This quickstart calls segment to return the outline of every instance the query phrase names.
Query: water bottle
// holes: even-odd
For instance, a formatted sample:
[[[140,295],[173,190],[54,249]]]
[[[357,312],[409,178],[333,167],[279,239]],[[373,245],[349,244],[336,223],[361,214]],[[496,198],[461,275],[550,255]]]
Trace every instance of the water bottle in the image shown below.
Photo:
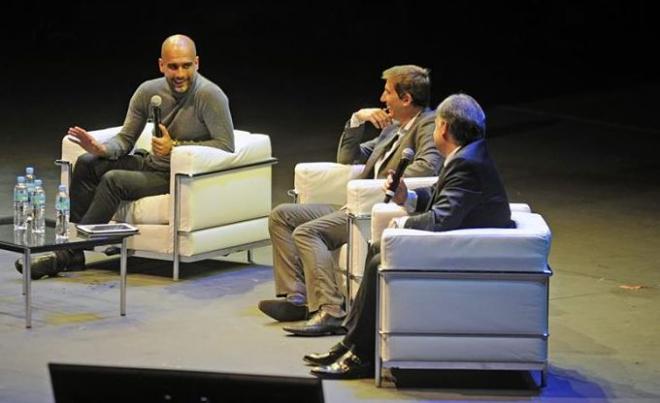
[[[59,185],[55,206],[56,208],[56,239],[64,239],[68,238],[68,228],[69,220],[70,202],[66,185]]]
[[[34,183],[35,184],[34,189],[32,200],[33,204],[32,205],[33,222],[32,223],[33,227],[32,230],[34,233],[41,234],[45,232],[45,211],[46,195],[44,190],[42,186],[42,180],[36,179]]]
[[[26,230],[26,220],[28,212],[28,194],[27,187],[25,183],[25,176],[17,176],[17,183],[14,189],[14,230]]]
[[[26,184],[28,191],[28,203],[30,208],[31,208],[33,203],[32,200],[32,196],[34,192],[34,185],[35,179],[34,172],[34,168],[30,166],[28,166],[27,168],[26,166],[25,183]]]
[[[30,167],[25,167],[25,185],[28,189],[28,210],[26,219],[28,223],[27,227],[31,230],[31,225],[33,216],[32,211],[32,196],[34,193],[34,168]]]

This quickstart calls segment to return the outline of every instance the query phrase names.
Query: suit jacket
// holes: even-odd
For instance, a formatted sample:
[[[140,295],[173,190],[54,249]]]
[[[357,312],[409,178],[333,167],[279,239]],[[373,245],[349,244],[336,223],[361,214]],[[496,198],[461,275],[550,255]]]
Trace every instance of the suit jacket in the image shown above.
[[[433,231],[445,231],[462,228],[493,227],[509,228],[513,226],[508,199],[498,172],[488,152],[486,141],[482,139],[473,142],[461,148],[441,171],[438,181],[431,188],[415,189],[418,197],[417,212],[421,213],[408,218],[403,227]]]
[[[435,147],[432,135],[435,127],[434,123],[435,113],[430,110],[425,110],[415,120],[411,128],[403,133],[400,141],[397,147],[382,163],[378,173],[378,178],[385,178],[389,169],[396,169],[404,149],[409,147],[416,151],[412,162],[408,165],[404,173],[407,177],[432,176],[437,174],[444,160]],[[337,162],[344,164],[366,164],[358,179],[374,179],[374,170],[376,162],[389,151],[394,141],[394,136],[401,127],[397,124],[392,124],[385,128],[378,134],[376,129],[371,123],[367,122],[357,127],[351,129],[347,123],[340,139],[337,156]],[[378,136],[368,141],[362,142],[365,135]]]

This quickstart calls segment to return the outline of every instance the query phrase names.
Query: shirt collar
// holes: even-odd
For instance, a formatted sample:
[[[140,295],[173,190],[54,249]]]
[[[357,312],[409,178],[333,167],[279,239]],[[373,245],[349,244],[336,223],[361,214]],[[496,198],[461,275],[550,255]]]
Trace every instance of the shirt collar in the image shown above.
[[[408,122],[405,126],[401,128],[402,131],[406,131],[410,130],[416,119],[421,113],[421,111],[414,116]]]
[[[446,167],[450,161],[454,158],[456,154],[462,147],[463,146],[459,146],[450,153],[445,159],[443,166]]]

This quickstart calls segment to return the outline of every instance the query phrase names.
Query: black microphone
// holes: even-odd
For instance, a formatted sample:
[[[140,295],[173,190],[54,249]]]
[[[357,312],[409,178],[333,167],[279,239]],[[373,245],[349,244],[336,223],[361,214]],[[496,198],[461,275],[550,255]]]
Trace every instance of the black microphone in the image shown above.
[[[414,156],[414,150],[411,148],[407,148],[402,152],[402,156],[400,160],[396,170],[392,177],[392,182],[386,192],[385,191],[386,195],[384,199],[384,203],[388,203],[394,195],[404,171],[407,166],[412,160]]]
[[[155,95],[151,97],[150,102],[152,110],[154,127],[153,134],[156,137],[162,137],[161,129],[159,125],[161,122],[161,112],[160,107],[162,100],[159,95]]]

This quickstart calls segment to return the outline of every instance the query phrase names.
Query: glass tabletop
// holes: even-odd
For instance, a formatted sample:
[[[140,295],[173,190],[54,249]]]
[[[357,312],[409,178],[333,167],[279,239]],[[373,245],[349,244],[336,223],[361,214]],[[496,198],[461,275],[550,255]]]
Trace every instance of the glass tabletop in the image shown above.
[[[8,250],[18,252],[23,252],[27,250],[31,252],[40,252],[51,251],[61,249],[94,247],[93,246],[116,243],[120,243],[122,239],[133,234],[123,234],[104,236],[99,236],[89,237],[79,233],[73,223],[70,223],[68,229],[68,239],[57,239],[54,228],[47,226],[44,234],[37,234],[31,231],[23,230],[14,230],[12,222],[9,224],[0,224],[0,249]]]

